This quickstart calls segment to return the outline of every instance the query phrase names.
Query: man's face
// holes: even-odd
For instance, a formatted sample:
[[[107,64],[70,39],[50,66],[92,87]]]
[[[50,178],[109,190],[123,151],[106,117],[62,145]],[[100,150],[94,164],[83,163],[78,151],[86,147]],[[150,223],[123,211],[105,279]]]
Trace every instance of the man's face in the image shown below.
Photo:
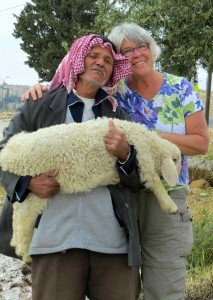
[[[100,46],[94,46],[86,57],[84,62],[85,70],[83,73],[79,74],[79,78],[82,80],[92,83],[97,86],[101,87],[105,85],[108,81],[113,71],[114,59],[111,50],[107,47],[103,48]]]

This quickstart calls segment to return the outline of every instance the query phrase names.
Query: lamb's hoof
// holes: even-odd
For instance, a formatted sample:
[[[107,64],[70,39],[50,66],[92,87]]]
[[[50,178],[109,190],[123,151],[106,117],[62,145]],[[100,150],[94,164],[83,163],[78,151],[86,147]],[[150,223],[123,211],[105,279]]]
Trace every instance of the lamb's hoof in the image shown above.
[[[169,201],[168,201],[162,204],[165,204],[162,207],[162,208],[164,211],[165,212],[172,215],[172,214],[176,214],[180,211],[179,210],[177,206],[173,200],[169,199]]]
[[[172,204],[168,210],[168,213],[171,214],[176,214],[180,211],[179,210],[176,204],[174,203],[172,203]]]

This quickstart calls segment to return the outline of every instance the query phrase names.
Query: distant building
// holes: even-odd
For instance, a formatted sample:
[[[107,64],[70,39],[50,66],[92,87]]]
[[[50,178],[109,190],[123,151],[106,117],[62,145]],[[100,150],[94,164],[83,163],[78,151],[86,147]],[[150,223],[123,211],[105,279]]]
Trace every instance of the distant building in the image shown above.
[[[21,96],[28,88],[29,90],[29,86],[25,85],[12,85],[2,84],[4,85],[0,85],[0,109],[1,111],[10,110],[11,111],[15,110],[20,103],[21,101]]]

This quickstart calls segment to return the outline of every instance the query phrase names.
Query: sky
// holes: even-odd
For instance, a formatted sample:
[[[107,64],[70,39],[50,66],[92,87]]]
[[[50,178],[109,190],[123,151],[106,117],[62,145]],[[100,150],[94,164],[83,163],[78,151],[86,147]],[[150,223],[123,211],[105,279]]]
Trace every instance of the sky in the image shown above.
[[[34,69],[30,68],[24,63],[27,59],[27,54],[21,50],[20,45],[21,41],[13,37],[12,33],[14,29],[14,25],[13,24],[16,20],[13,14],[19,15],[25,4],[31,1],[19,0],[0,0],[0,84],[5,81],[7,84],[28,85],[32,85],[37,82],[39,78],[37,73]]]
[[[15,38],[12,34],[14,30],[14,24],[13,24],[16,20],[13,15],[14,14],[19,15],[25,4],[31,1],[19,0],[0,0],[0,86],[4,81],[8,84],[27,85],[32,85],[38,82],[39,77],[37,73],[34,69],[23,63],[27,60],[27,54],[21,50],[20,45],[21,40]],[[206,90],[206,85],[207,73],[202,69],[198,69],[198,85],[200,90]],[[213,89],[213,82],[212,84],[212,91]]]

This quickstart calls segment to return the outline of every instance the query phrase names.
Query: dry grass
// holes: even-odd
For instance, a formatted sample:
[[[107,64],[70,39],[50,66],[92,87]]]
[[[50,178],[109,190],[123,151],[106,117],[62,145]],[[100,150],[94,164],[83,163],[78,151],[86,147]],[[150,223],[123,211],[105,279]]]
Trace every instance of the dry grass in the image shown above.
[[[189,190],[188,202],[189,206],[192,211],[194,221],[199,221],[203,216],[202,212],[205,210],[209,211],[211,213],[213,218],[213,187],[210,187],[206,189],[199,189]]]
[[[191,271],[190,276],[187,277],[186,296],[185,300],[213,300],[213,264],[209,266],[205,269],[205,271],[200,272],[196,269],[193,274]]]
[[[15,112],[0,112],[0,120],[5,121],[3,120],[8,121],[13,117],[14,113]]]

